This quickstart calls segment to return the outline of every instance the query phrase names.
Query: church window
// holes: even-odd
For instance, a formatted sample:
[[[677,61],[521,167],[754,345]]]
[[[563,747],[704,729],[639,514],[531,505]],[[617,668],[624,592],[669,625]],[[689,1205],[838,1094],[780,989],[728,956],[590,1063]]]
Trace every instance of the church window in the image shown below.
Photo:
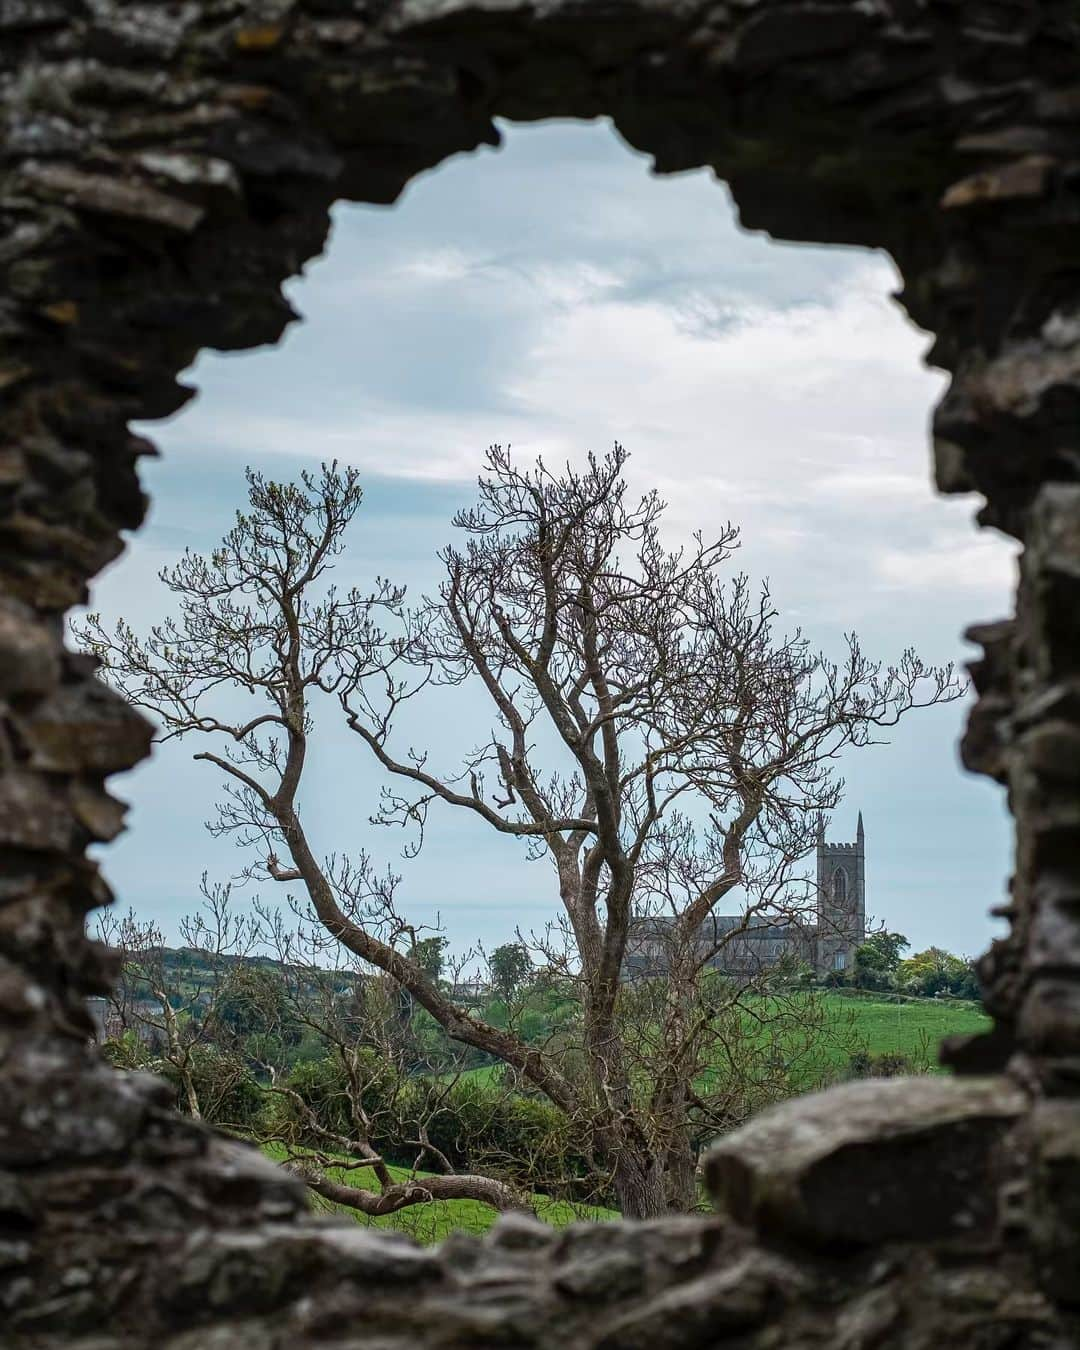
[[[842,868],[837,868],[833,877],[833,899],[835,903],[842,904],[846,902],[847,896],[847,878],[846,873]]]
[[[834,968],[837,970],[842,970],[846,968],[846,953],[843,951],[839,951],[835,953],[834,960]]]

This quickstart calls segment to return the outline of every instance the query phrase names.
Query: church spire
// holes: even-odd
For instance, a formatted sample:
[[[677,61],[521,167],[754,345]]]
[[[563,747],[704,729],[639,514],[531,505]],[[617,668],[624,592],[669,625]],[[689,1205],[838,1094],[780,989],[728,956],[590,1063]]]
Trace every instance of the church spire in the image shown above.
[[[861,809],[858,814],[857,829],[856,837],[858,844],[862,845],[864,842],[864,827]]]

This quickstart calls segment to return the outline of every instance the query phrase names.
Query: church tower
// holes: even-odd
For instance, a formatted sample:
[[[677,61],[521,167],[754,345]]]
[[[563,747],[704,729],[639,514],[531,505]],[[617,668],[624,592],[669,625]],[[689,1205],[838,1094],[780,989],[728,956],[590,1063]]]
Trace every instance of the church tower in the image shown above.
[[[825,838],[823,818],[819,822],[817,848],[817,940],[816,964],[819,972],[847,970],[853,963],[855,948],[865,940],[865,832],[861,812],[858,817],[855,843],[828,843]]]

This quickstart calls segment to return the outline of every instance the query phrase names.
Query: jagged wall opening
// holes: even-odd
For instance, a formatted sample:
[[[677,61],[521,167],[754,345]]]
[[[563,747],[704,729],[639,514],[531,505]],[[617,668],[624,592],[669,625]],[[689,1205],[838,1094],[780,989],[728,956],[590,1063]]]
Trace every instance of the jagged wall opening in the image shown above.
[[[781,245],[737,228],[728,193],[706,169],[657,179],[606,124],[565,122],[500,125],[504,145],[455,157],[413,179],[394,207],[336,204],[327,251],[284,291],[302,317],[276,347],[250,355],[203,353],[185,380],[200,392],[169,424],[141,428],[164,452],[142,468],[155,508],[122,557],[93,583],[93,608],[142,628],[160,616],[164,595],[155,574],[188,546],[208,551],[232,523],[248,461],[291,480],[321,457],[341,457],[362,471],[366,497],[336,578],[363,586],[382,573],[408,585],[413,601],[438,583],[435,552],[455,536],[449,516],[470,499],[483,448],[493,439],[556,463],[618,440],[630,449],[630,483],[665,497],[673,542],[732,515],[742,530],[737,568],[768,579],[775,601],[832,651],[854,625],[866,650],[893,659],[914,635],[928,659],[951,658],[973,604],[992,614],[1006,601],[1009,580],[995,564],[1013,550],[972,524],[970,500],[932,499],[923,427],[945,381],[918,362],[927,342],[889,298],[897,274],[885,256],[862,249]],[[891,746],[844,759],[847,798],[874,819],[872,910],[917,940],[971,953],[988,939],[984,897],[1000,891],[1008,824],[1000,789],[961,774],[954,755],[964,712],[959,703],[914,721]],[[126,831],[100,854],[115,889],[161,917],[173,942],[180,897],[195,895],[202,870],[223,878],[252,856],[203,830],[215,776],[186,742],[163,744],[123,790],[133,804]],[[421,855],[406,866],[402,892],[409,919],[443,923],[455,950],[510,940],[515,926],[541,933],[553,914],[546,870],[520,867],[516,844],[452,813],[432,815]],[[363,847],[397,867],[399,846],[363,819],[384,781],[322,708],[318,752],[305,777],[305,817],[324,848]],[[396,719],[398,743],[423,744],[439,764],[468,751],[474,708],[455,699]],[[932,860],[934,829],[950,813],[949,857],[962,860],[943,887]],[[476,892],[514,899],[498,923],[474,910]],[[948,890],[951,910],[919,920],[920,894]],[[958,585],[919,582],[925,569],[964,568]],[[923,634],[927,585],[936,590],[931,632]],[[971,574],[993,580],[972,594]]]
[[[722,1337],[762,1345],[1069,1344],[1080,1236],[1080,922],[1080,689],[1077,222],[1080,22],[1071,4],[844,4],[405,0],[82,6],[74,0],[7,0],[0,12],[4,143],[0,487],[0,1073],[0,1218],[4,1240],[0,1292],[12,1335],[28,1343],[251,1345],[357,1343],[357,1326],[384,1344],[696,1345]],[[122,814],[103,781],[145,755],[149,729],[94,681],[89,662],[62,650],[62,616],[144,513],[135,465],[151,448],[127,423],[174,412],[188,396],[175,377],[203,346],[234,350],[276,340],[289,316],[279,284],[322,246],[333,199],[389,201],[418,170],[491,137],[492,118],[606,115],[663,169],[710,164],[731,186],[745,223],[783,238],[886,247],[905,276],[902,304],[937,339],[931,359],[953,375],[934,420],[939,488],[983,494],[982,519],[1025,543],[1016,619],[979,627],[978,700],[964,745],[967,765],[1007,783],[1018,830],[1009,932],[982,964],[994,1034],[950,1050],[955,1068],[994,1075],[940,1082],[857,1085],[764,1117],[717,1153],[711,1175],[725,1217],[581,1231],[559,1239],[510,1222],[481,1251],[456,1245],[428,1254],[354,1230],[312,1230],[290,1180],[169,1114],[152,1082],[116,1079],[87,1052],[84,999],[111,977],[106,956],[83,937],[83,916],[109,894],[85,847],[116,835]]]

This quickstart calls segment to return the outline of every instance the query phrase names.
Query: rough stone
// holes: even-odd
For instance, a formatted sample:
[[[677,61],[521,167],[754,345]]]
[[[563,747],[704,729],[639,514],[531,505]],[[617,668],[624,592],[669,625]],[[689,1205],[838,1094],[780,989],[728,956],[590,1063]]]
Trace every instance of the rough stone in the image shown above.
[[[992,1233],[996,1220],[993,1185],[996,1149],[1008,1128],[1024,1114],[1028,1102],[1020,1089],[1004,1078],[951,1080],[928,1077],[861,1081],[781,1104],[766,1111],[739,1132],[715,1145],[706,1160],[706,1177],[716,1203],[738,1221],[766,1232],[829,1244],[879,1244],[894,1241],[965,1238]],[[856,1174],[858,1187],[847,1183]]]
[[[1035,1164],[1029,1211],[1043,1284],[1054,1296],[1074,1305],[1080,1302],[1080,1123],[1080,1103],[1073,1101],[1040,1102],[1032,1114],[1029,1127],[1033,1145]]]
[[[55,686],[59,676],[60,664],[58,642],[36,619],[31,609],[9,597],[0,596],[0,694],[42,694]]]
[[[30,163],[23,168],[22,175],[27,190],[85,211],[158,225],[186,233],[192,232],[204,217],[203,209],[138,182],[102,174],[91,174],[60,165]]]
[[[663,1294],[644,1308],[623,1316],[600,1338],[597,1350],[673,1350],[677,1347],[706,1347],[729,1337],[733,1331],[743,1331],[760,1323],[770,1310],[776,1311],[777,1282],[771,1275],[767,1262],[750,1255],[721,1271],[704,1276]]]
[[[3,1064],[5,1090],[0,1096],[0,1160],[8,1167],[22,1167],[57,1161],[123,1156],[131,1147],[151,1107],[169,1101],[169,1088],[158,1080],[142,1075],[117,1075],[98,1063],[80,1073],[80,1060],[88,1058],[88,1052],[79,1045],[53,1045],[38,1039],[25,1041]]]
[[[550,1227],[529,1215],[510,1212],[491,1234],[488,1240],[489,1244],[504,1250],[523,1251],[536,1251],[550,1246],[555,1239]]]
[[[63,852],[77,844],[77,835],[73,818],[56,787],[40,777],[27,772],[10,771],[0,779],[0,848]]]
[[[554,1288],[574,1298],[583,1298],[603,1302],[624,1298],[640,1287],[645,1274],[641,1258],[632,1252],[616,1250],[574,1262],[554,1276]]]
[[[1051,174],[1058,161],[1047,155],[1031,154],[1012,162],[998,170],[979,173],[952,185],[943,196],[942,204],[945,209],[955,209],[1019,198],[1043,196],[1048,189]],[[972,150],[971,137],[959,142],[958,148]],[[977,138],[976,143],[985,149],[985,138]]]

